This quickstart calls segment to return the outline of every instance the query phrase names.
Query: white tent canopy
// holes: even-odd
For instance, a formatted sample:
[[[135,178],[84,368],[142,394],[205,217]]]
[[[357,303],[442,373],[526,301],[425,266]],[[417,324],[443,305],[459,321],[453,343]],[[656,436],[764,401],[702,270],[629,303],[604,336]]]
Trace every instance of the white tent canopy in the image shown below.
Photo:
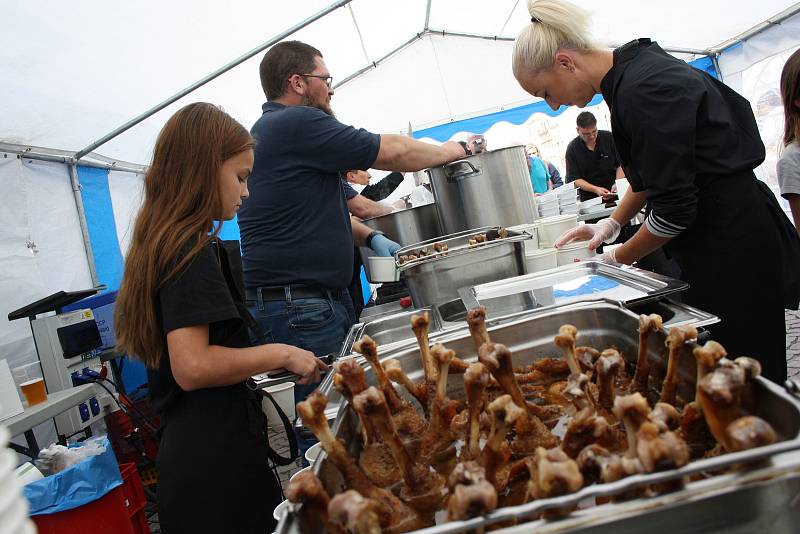
[[[248,127],[260,116],[263,97],[257,70],[265,45],[283,37],[305,41],[321,50],[337,85],[332,105],[341,121],[380,132],[414,131],[533,102],[510,75],[512,39],[529,20],[524,0],[338,0],[305,0],[293,3],[195,0],[154,1],[85,0],[69,3],[56,0],[30,0],[4,3],[0,48],[0,181],[3,187],[0,232],[0,298],[4,314],[58,291],[84,289],[98,282],[117,288],[133,222],[141,200],[142,175],[123,170],[140,171],[148,163],[156,135],[169,116],[179,107],[199,99],[220,105]],[[800,44],[800,5],[776,0],[732,4],[721,0],[654,2],[574,0],[594,13],[594,33],[599,43],[620,44],[637,37],[650,37],[686,60],[710,53],[718,60],[725,81],[755,102],[774,94],[777,76],[789,52]],[[0,321],[0,356],[12,367],[38,361],[27,321]],[[76,167],[71,158],[128,122],[171,100],[175,101],[97,148],[96,153],[107,156],[106,169]],[[769,105],[756,113],[762,132],[772,132],[763,169],[773,172],[782,120],[779,107]],[[221,74],[189,95],[172,99],[211,73]],[[39,429],[39,442],[50,443],[54,429]],[[229,71],[226,67],[246,56],[252,56]],[[774,187],[774,176],[759,176]]]
[[[128,2],[89,0],[69,4],[52,0],[33,0],[7,4],[0,41],[2,63],[0,141],[77,151],[241,55],[330,6],[330,0],[308,0],[290,3],[235,1],[220,2],[188,0]],[[415,129],[532,101],[517,85],[510,73],[511,40],[529,20],[525,1],[518,0],[394,0],[352,0],[290,36],[320,48],[336,83],[409,43],[382,63],[338,88],[332,104],[342,121],[377,131],[403,131],[410,122]],[[793,7],[785,1],[777,0],[731,4],[722,0],[655,2],[577,0],[594,13],[593,32],[600,43],[620,43],[646,35],[667,47],[702,52],[724,44],[752,27]],[[147,164],[156,132],[176,108],[192,101],[204,100],[219,104],[249,127],[259,115],[263,97],[257,73],[261,52],[99,148],[97,152],[116,159]],[[442,30],[452,33],[498,37],[497,41],[440,34]]]

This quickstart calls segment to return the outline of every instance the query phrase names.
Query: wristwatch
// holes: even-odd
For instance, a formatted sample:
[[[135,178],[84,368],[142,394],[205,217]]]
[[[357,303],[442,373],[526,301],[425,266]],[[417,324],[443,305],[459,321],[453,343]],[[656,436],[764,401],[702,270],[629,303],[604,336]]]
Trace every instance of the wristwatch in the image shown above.
[[[373,230],[366,238],[365,243],[368,248],[371,248],[371,243],[374,237],[378,235],[384,235],[384,232],[377,230]]]

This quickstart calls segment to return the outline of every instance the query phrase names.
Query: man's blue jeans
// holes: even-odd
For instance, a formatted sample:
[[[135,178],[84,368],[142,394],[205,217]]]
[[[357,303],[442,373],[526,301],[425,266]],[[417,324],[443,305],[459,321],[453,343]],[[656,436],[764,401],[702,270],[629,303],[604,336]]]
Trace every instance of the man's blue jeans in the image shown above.
[[[332,291],[329,298],[314,298],[292,299],[289,291],[286,300],[254,301],[248,300],[247,304],[251,313],[262,329],[266,339],[255,342],[265,343],[282,343],[299,347],[321,356],[334,352],[338,354],[347,333],[356,320],[352,302],[347,291],[343,289],[338,296]],[[317,441],[313,436],[295,430],[304,465],[307,465],[303,454]],[[295,385],[294,392],[296,403],[304,400],[319,384]]]

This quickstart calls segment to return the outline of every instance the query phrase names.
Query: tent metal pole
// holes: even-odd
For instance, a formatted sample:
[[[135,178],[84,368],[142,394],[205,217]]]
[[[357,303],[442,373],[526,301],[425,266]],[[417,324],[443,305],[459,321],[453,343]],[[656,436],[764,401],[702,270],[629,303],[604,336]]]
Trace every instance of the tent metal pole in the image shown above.
[[[508,16],[505,21],[499,33],[502,34],[505,30],[513,14],[516,9],[517,5],[519,4],[519,0],[516,0],[514,4],[509,12]]]
[[[15,150],[7,149],[0,147],[0,152],[12,153],[22,159],[26,159],[56,163],[68,165],[72,156],[64,156],[45,154],[16,149]],[[79,165],[83,166],[122,172],[127,172],[135,174],[143,174],[147,171],[145,167],[126,167],[111,163],[101,163],[97,162],[81,161]]]
[[[423,32],[427,32],[429,28],[430,14],[431,10],[431,6],[432,0],[427,0],[426,12],[424,25]]]
[[[69,157],[67,162],[73,194],[77,212],[87,260],[93,286],[98,286],[99,282],[90,239],[88,228],[81,192],[81,187],[77,172],[77,160]]]
[[[459,32],[454,32],[446,30],[440,29],[429,28],[425,33],[428,34],[444,36],[451,36],[468,38],[501,41],[511,42],[515,41],[516,37],[508,37],[479,34]]]
[[[796,3],[783,11],[737,36],[709,49],[707,52],[708,56],[718,55],[736,44],[750,39],[774,26],[779,25],[788,19],[800,13],[800,3]]]
[[[111,132],[82,149],[75,154],[75,159],[78,160],[97,148],[183,97],[254,56],[285,38],[333,11],[350,3],[353,0],[338,0],[326,8],[295,25],[218,69],[160,103],[115,129]]]
[[[718,59],[720,54],[718,53],[714,53],[709,55],[711,59],[712,63],[717,74],[717,80],[724,82],[723,74],[720,67]]]
[[[342,81],[335,84],[333,88],[335,90],[368,71],[376,67],[388,58],[402,50],[425,35],[424,33],[418,33],[408,40],[383,56],[372,62],[343,79]]]

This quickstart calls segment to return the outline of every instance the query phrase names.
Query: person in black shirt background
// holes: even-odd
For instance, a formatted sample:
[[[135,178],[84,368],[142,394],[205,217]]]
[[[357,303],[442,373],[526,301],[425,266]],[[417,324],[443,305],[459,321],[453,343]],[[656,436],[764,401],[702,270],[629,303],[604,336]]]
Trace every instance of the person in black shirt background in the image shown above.
[[[264,415],[258,398],[244,384],[251,375],[282,367],[300,376],[300,383],[317,382],[326,365],[308,351],[284,344],[250,345],[242,280],[237,280],[225,247],[215,239],[220,227],[213,222],[232,219],[248,192],[247,180],[253,166],[253,139],[241,125],[212,104],[196,103],[184,107],[168,120],[155,143],[153,159],[144,179],[145,198],[136,221],[114,314],[118,350],[141,358],[147,366],[151,405],[162,416],[158,458],[158,512],[162,533],[264,533],[274,530],[273,508],[281,501],[280,485],[269,469]]]
[[[574,182],[579,191],[580,200],[584,201],[598,196],[609,197],[616,191],[615,179],[625,177],[618,160],[613,138],[611,132],[597,129],[597,120],[592,113],[586,111],[580,113],[576,119],[576,129],[579,135],[568,144],[565,156],[566,160],[566,182]]]
[[[723,83],[671,56],[649,39],[639,39],[611,52],[596,47],[588,37],[588,13],[569,2],[554,0],[530,1],[531,23],[520,32],[515,44],[512,66],[516,79],[528,93],[544,98],[553,110],[564,104],[584,107],[600,91],[611,109],[611,124],[617,152],[631,187],[610,218],[569,231],[556,243],[557,247],[573,239],[589,239],[592,250],[603,242],[613,242],[623,224],[647,204],[649,210],[644,224],[631,239],[605,255],[605,259],[630,264],[662,246],[677,261],[690,288],[682,295],[685,302],[720,316],[721,323],[711,328],[712,336],[724,345],[731,357],[745,355],[759,358],[766,377],[781,384],[786,377],[784,307],[796,308],[800,297],[800,240],[768,187],[756,179],[752,170],[764,160],[765,150],[749,103]]]

